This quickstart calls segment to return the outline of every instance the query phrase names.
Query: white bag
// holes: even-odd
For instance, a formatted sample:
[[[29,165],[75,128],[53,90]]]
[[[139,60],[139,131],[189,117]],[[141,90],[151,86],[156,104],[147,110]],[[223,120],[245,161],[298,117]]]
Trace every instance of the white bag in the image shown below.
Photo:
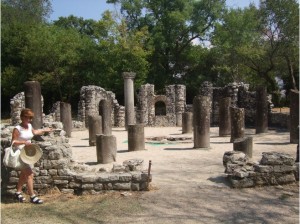
[[[20,150],[18,147],[14,152],[13,147],[13,143],[15,142],[12,142],[11,146],[4,149],[5,153],[3,160],[3,162],[4,166],[16,169],[20,168],[22,165],[20,157]]]

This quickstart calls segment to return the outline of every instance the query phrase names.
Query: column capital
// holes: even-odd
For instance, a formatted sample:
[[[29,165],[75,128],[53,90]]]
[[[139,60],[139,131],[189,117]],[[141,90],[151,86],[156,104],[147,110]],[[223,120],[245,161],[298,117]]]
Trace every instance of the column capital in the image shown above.
[[[123,72],[122,75],[124,79],[134,79],[136,75],[136,73],[132,72]]]

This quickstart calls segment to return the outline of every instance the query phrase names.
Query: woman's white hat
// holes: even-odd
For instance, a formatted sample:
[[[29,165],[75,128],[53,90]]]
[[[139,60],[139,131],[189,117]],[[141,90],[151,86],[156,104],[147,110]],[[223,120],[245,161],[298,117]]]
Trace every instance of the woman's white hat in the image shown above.
[[[29,144],[31,145],[27,145],[22,148],[20,153],[20,157],[23,162],[27,164],[33,164],[37,162],[42,156],[42,151],[38,145],[34,144]]]

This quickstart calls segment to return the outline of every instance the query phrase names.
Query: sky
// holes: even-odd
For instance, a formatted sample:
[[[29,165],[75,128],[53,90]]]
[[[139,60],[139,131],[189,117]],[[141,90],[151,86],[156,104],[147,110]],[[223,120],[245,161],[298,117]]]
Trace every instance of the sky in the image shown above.
[[[63,17],[68,17],[69,15],[73,15],[77,17],[82,17],[85,19],[93,19],[97,21],[101,19],[102,13],[106,10],[114,11],[115,9],[114,4],[107,4],[105,0],[52,0],[52,6],[53,12],[50,16],[49,21],[57,20],[60,16]],[[260,0],[226,0],[227,6],[234,8],[238,8],[238,7],[242,8],[248,6],[252,1],[257,7]]]

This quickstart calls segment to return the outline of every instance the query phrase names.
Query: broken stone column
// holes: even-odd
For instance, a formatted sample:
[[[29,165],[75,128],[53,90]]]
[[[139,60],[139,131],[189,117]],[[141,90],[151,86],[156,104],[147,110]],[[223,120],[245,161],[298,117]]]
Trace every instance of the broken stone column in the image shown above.
[[[96,135],[96,145],[97,161],[98,163],[105,164],[109,163],[114,162],[116,161],[117,147],[116,141],[116,137],[112,135],[104,135],[100,134],[102,135]]]
[[[64,102],[60,102],[60,118],[63,125],[63,129],[66,133],[67,138],[68,137],[71,137],[72,127],[72,120],[71,105],[68,103]]]
[[[128,151],[136,151],[145,150],[145,140],[144,129],[144,125],[142,124],[136,124],[134,125],[128,125]]]
[[[230,113],[231,99],[230,97],[226,97],[219,100],[219,135],[220,137],[229,136],[231,135],[231,117]]]
[[[242,138],[244,137],[245,127],[245,117],[244,108],[230,107],[231,119],[231,137],[230,142],[232,142],[233,143],[235,139]]]
[[[233,150],[236,151],[240,151],[244,153],[250,158],[252,158],[253,142],[253,137],[245,137],[243,138],[235,139],[233,145]]]
[[[290,94],[290,143],[293,143],[298,144],[299,142],[299,91],[290,89]]]
[[[89,127],[89,146],[95,146],[96,144],[96,135],[98,135],[103,134],[102,129],[102,117],[98,115],[89,115],[88,119]]]
[[[134,79],[136,75],[136,73],[132,72],[123,72],[124,84],[124,88],[125,106],[125,127],[127,131],[128,125],[130,125],[135,124],[135,120],[134,101]]]
[[[262,133],[266,133],[268,130],[268,100],[267,91],[266,87],[260,86],[262,87],[257,87],[256,92],[256,134]]]
[[[112,111],[111,103],[107,100],[101,100],[99,106],[99,112],[102,118],[102,130],[104,135],[111,135],[112,133],[112,121],[111,117]]]
[[[25,92],[24,90],[25,96],[25,107],[30,109],[33,111],[34,115],[32,122],[32,125],[34,129],[39,129],[43,126],[42,111],[42,106],[41,91],[41,87],[39,82],[37,81],[26,81],[25,83],[24,81],[24,86]]]
[[[184,112],[182,115],[182,134],[188,133],[192,133],[193,129],[193,113],[191,112]]]
[[[194,148],[208,148],[210,145],[210,112],[211,102],[210,97],[206,96],[201,96],[199,95],[194,98],[193,102],[193,106],[194,134]]]

